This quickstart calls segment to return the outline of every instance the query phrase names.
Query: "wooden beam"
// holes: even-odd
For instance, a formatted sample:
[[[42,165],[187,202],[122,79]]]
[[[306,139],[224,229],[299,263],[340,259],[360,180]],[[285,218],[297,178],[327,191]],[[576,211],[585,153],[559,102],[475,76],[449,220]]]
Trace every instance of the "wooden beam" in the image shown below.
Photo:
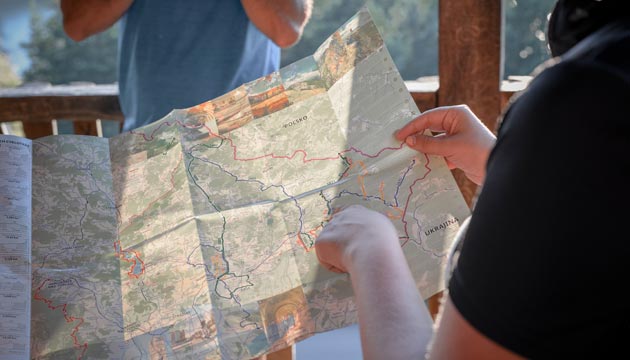
[[[502,16],[501,0],[439,0],[439,87],[437,97],[438,106],[466,104],[479,116],[490,129],[494,130],[500,113],[503,99],[500,89],[502,74]],[[477,190],[477,186],[466,178],[463,172],[457,169],[452,171],[468,205],[472,207]],[[439,311],[442,294],[441,292],[426,300],[434,320]]]
[[[437,107],[437,92],[412,92],[411,95],[414,101],[418,107],[421,112]]]
[[[501,74],[501,41],[502,15],[501,0],[439,0],[439,77],[438,106],[467,104],[484,122],[493,131],[501,109],[502,97],[500,92]],[[476,186],[468,180],[461,171],[454,171],[454,175],[469,205],[471,205],[476,191]]]
[[[265,360],[295,360],[294,354],[295,352],[295,345],[292,345],[288,347],[281,350],[276,351],[267,355],[266,354]]]
[[[119,106],[117,96],[29,96],[27,97],[0,97],[0,121],[46,122],[50,122],[51,119],[69,119],[83,121],[95,120],[96,118],[123,121],[123,116]]]
[[[511,100],[514,95],[525,90],[533,78],[532,76],[508,76],[508,78],[502,81],[501,88],[501,108],[504,109],[507,107]]]
[[[34,139],[51,135],[53,134],[52,122],[50,118],[46,121],[34,122],[27,122],[23,123],[23,128],[25,137],[29,139]]]
[[[437,92],[439,85],[437,76],[433,76],[431,77],[424,77],[417,80],[409,81],[405,81],[405,84],[413,99],[421,112],[437,107]]]
[[[14,88],[0,89],[0,122],[9,121],[21,121],[25,123],[49,123],[51,119],[85,121],[92,121],[96,119],[117,120],[122,122],[123,116],[118,100],[118,86],[114,84],[97,85],[88,83],[74,83],[69,85],[36,84]]]
[[[98,134],[97,124],[95,120],[91,121],[73,121],[73,124],[74,134],[81,135],[86,135],[97,136]]]

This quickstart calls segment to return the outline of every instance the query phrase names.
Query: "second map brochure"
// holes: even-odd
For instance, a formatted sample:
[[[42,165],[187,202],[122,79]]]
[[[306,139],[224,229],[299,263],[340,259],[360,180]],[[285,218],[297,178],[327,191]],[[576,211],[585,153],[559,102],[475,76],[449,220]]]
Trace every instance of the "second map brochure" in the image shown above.
[[[386,214],[394,222],[420,292],[426,298],[445,288],[442,277],[446,254],[461,221],[469,215],[469,209],[443,159],[413,152],[390,135],[420,113],[404,84],[366,7],[362,9],[328,38],[314,54],[212,100],[187,109],[177,109],[155,123],[108,139],[80,136],[52,136],[33,141],[32,286],[31,357],[122,358],[151,358],[155,355],[171,358],[245,359],[277,350],[314,334],[356,323],[357,312],[348,276],[327,271],[318,265],[313,245],[320,230],[340,206],[357,203]]]

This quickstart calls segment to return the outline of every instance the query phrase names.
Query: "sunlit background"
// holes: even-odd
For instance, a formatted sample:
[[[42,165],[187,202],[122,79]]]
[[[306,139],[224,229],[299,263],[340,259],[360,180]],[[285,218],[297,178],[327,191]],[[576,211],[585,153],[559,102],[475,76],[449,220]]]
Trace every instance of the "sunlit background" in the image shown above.
[[[66,84],[79,81],[98,83],[116,83],[116,55],[118,28],[114,27],[81,43],[76,43],[65,36],[62,27],[58,0],[1,0],[0,5],[0,87],[12,87],[31,82],[44,82],[54,84]],[[437,75],[438,53],[437,37],[438,25],[438,0],[368,0],[367,4],[404,79],[411,80],[421,77]],[[549,57],[545,33],[548,15],[554,0],[504,0],[505,17],[504,50],[504,76],[530,74],[534,67]],[[316,0],[313,15],[300,42],[282,53],[282,65],[288,64],[313,53],[318,46],[362,5],[367,2],[362,0]]]

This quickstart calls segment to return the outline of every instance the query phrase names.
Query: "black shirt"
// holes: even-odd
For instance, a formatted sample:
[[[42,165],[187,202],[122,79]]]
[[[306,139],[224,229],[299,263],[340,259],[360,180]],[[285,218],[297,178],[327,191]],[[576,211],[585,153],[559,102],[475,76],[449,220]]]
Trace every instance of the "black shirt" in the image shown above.
[[[602,354],[616,352],[625,353],[630,332],[630,300],[622,295],[630,284],[630,108],[630,25],[626,22],[610,26],[583,40],[559,62],[543,70],[509,107],[500,126],[496,145],[488,159],[486,180],[475,207],[458,261],[449,283],[449,294],[457,309],[470,324],[490,339],[517,353],[530,358],[602,358]]]

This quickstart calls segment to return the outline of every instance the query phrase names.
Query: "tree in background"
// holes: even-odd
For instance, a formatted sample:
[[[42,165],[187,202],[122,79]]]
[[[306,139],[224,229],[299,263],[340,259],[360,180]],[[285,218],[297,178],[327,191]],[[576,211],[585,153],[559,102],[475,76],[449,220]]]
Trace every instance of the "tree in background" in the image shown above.
[[[1,38],[0,40],[0,88],[5,87],[14,87],[20,84],[21,82],[20,78],[15,72],[12,67],[9,59],[2,45]]]
[[[533,1],[515,0],[504,0],[505,22],[505,35],[504,48],[505,60],[504,75],[530,75],[536,66],[548,59],[550,55],[546,37],[547,33],[548,17],[556,1],[554,0],[537,0]]]
[[[403,78],[408,80],[429,75],[438,75],[438,0],[320,0],[315,2],[312,17],[306,28],[302,39],[293,47],[284,51],[282,55],[282,65],[288,64],[313,53],[318,46],[362,6],[366,4]],[[503,0],[505,18],[504,37],[504,75],[529,75],[535,67],[550,57],[546,39],[547,17],[556,0]]]
[[[115,26],[97,35],[80,42],[75,42],[67,37],[63,29],[61,12],[57,1],[50,1],[42,10],[31,5],[31,37],[29,42],[22,45],[28,52],[31,62],[31,66],[24,74],[24,81],[43,81],[55,84],[62,84],[77,81],[87,81],[97,83],[115,83],[117,78],[117,47],[118,27]],[[42,14],[43,10],[52,11],[51,15],[44,18]]]
[[[332,33],[363,6],[367,5],[403,78],[409,80],[424,76],[437,75],[438,67],[438,0],[319,0],[314,3],[313,14],[299,43],[291,48],[283,50],[281,66],[287,65],[312,54]],[[28,51],[32,64],[24,75],[24,81],[42,81],[59,84],[75,81],[89,81],[97,83],[112,83],[116,81],[117,71],[117,26],[79,43],[73,41],[64,34],[58,0],[45,0],[39,9],[31,5],[31,40],[22,46]],[[546,39],[547,16],[556,0],[503,0],[505,15],[504,75],[528,75],[539,64],[550,57]]]

